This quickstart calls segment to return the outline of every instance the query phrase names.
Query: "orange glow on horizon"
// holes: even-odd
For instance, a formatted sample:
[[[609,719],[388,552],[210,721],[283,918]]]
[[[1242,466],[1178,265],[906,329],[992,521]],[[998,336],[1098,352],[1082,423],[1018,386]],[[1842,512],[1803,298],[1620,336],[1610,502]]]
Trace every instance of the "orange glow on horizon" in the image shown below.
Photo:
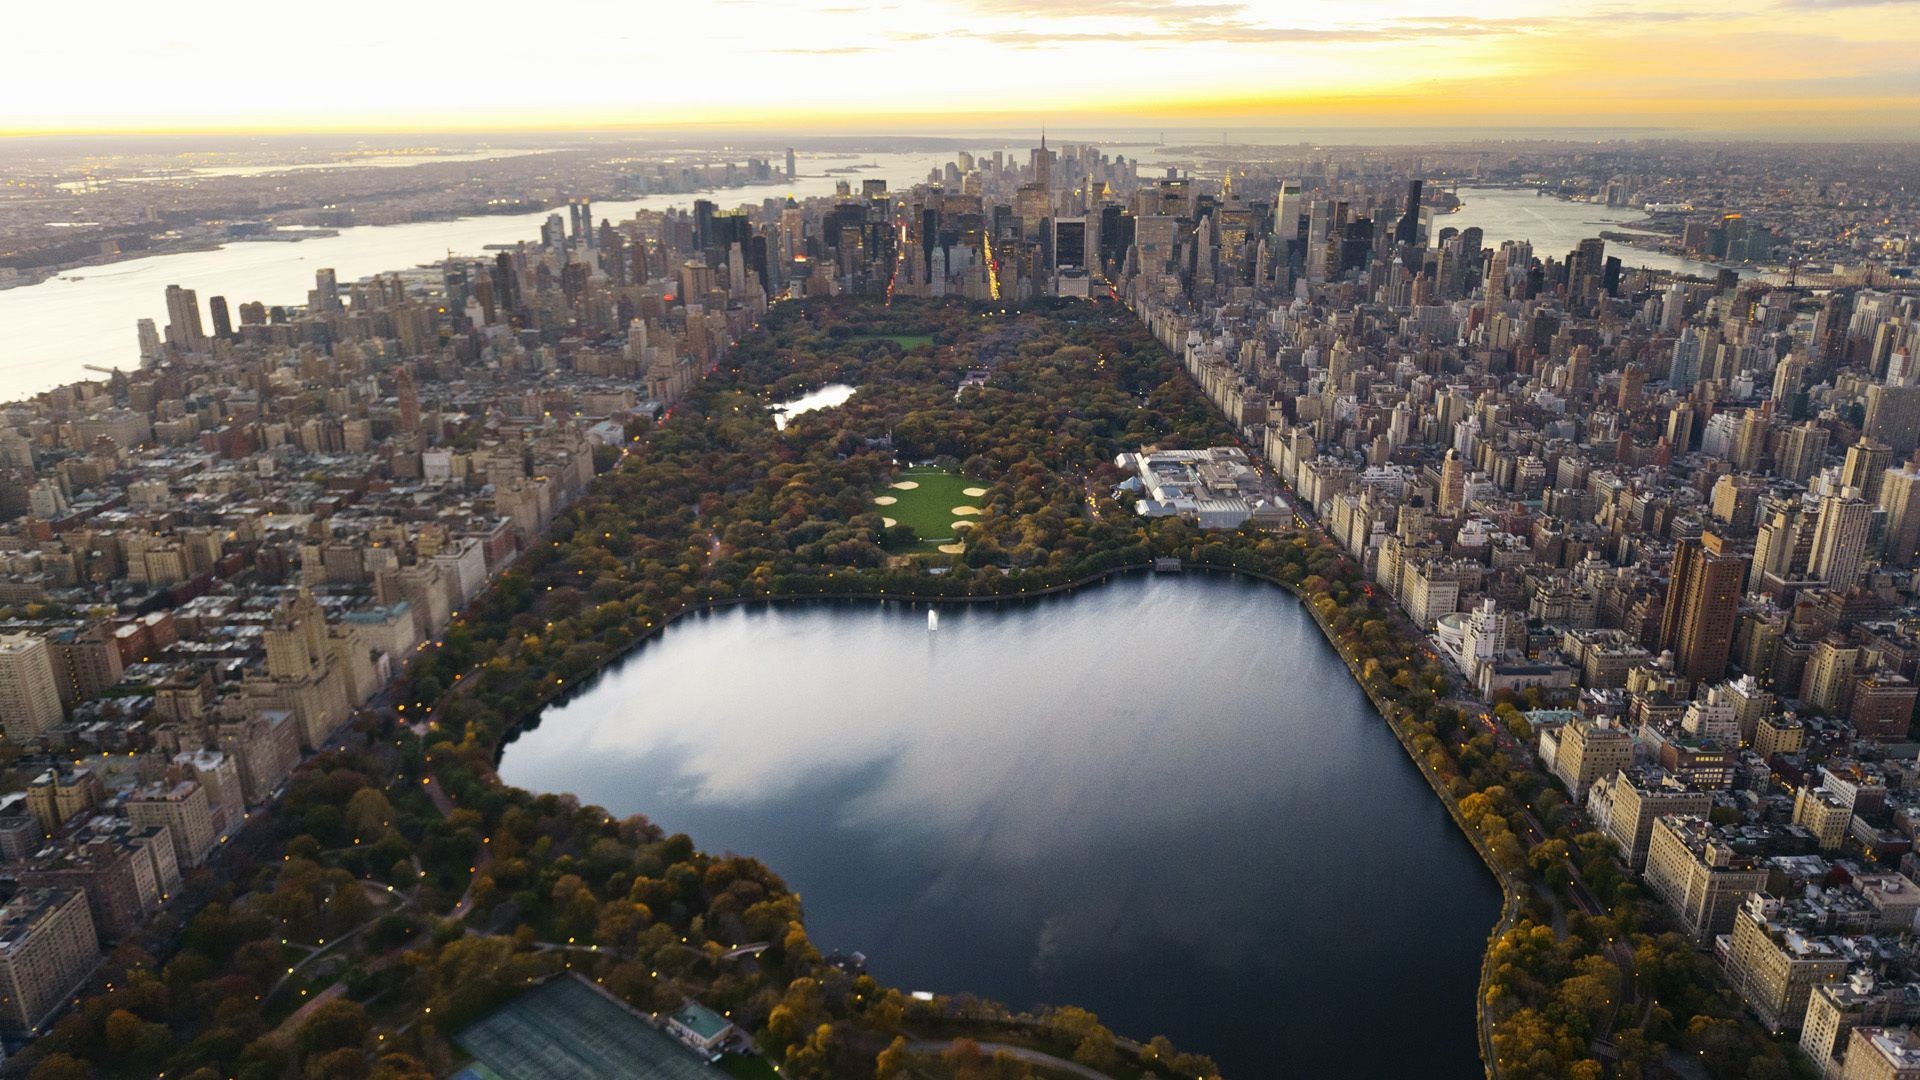
[[[492,29],[525,20],[526,8],[507,0],[475,0],[453,21],[424,6],[394,5],[374,27],[353,20],[313,21],[298,9],[262,8],[248,0],[197,0],[192,19],[164,18],[130,0],[107,0],[90,24],[88,73],[78,80],[62,50],[29,50],[10,73],[16,86],[58,87],[58,93],[16,95],[0,125],[0,135],[612,132],[733,131],[962,133],[1037,127],[1324,126],[1566,126],[1748,131],[1844,131],[1920,138],[1920,5],[1902,0],[1783,0],[1681,7],[1656,0],[1573,0],[1550,11],[1518,0],[1174,0],[1072,0],[1038,9],[1022,0],[927,0],[870,8],[840,0],[683,0],[637,9],[607,0],[577,0],[549,12],[534,34],[504,39]],[[67,14],[37,6],[8,14],[19,40],[62,40]]]

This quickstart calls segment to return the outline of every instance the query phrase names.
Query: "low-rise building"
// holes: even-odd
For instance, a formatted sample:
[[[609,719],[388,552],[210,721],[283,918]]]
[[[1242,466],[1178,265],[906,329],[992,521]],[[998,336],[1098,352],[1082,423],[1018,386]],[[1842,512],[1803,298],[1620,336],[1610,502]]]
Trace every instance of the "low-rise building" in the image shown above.
[[[709,1058],[717,1058],[727,1041],[739,1034],[739,1029],[725,1018],[697,1002],[689,1002],[669,1016],[666,1026],[668,1033],[695,1052]]]

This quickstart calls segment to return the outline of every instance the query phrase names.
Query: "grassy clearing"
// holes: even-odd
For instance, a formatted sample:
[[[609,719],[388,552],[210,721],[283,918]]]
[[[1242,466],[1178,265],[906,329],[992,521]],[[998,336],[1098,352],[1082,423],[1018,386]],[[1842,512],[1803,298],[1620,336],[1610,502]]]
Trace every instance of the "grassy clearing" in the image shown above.
[[[939,544],[953,541],[956,536],[953,522],[973,519],[978,515],[955,515],[955,507],[979,508],[983,497],[964,494],[968,488],[985,489],[989,484],[957,474],[933,468],[916,468],[902,471],[894,477],[893,483],[910,482],[917,486],[906,489],[887,486],[875,495],[895,498],[894,504],[877,506],[876,510],[884,516],[913,527],[920,541],[916,550],[931,550]]]
[[[778,1080],[778,1074],[766,1059],[757,1055],[749,1056],[729,1054],[721,1059],[717,1066],[720,1071],[737,1080]]]
[[[893,342],[900,346],[904,351],[911,351],[916,348],[934,344],[934,338],[930,335],[892,335],[877,334],[873,335],[857,335],[848,340],[858,342],[884,340]]]

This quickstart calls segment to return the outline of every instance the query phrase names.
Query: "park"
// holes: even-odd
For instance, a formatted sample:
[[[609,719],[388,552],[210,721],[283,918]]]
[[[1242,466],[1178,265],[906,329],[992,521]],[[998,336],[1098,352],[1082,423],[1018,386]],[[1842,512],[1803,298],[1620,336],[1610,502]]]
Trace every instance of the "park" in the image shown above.
[[[963,548],[961,533],[974,526],[972,519],[982,514],[981,501],[987,493],[987,484],[938,467],[914,467],[899,472],[873,500],[888,527],[903,525],[913,528],[917,540],[911,551],[938,551],[957,555]]]

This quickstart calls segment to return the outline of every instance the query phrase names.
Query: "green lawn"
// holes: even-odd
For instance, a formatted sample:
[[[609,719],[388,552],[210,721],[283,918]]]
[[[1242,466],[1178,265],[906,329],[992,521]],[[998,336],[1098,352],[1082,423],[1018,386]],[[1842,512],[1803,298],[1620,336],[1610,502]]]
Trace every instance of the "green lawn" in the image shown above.
[[[717,1064],[720,1070],[736,1080],[777,1080],[778,1074],[766,1059],[757,1055],[747,1056],[728,1054]]]
[[[981,496],[964,494],[966,489],[985,489],[989,484],[932,467],[903,470],[894,477],[893,483],[909,482],[918,486],[906,489],[887,487],[876,493],[880,497],[890,497],[896,500],[893,504],[875,506],[879,513],[900,523],[914,527],[921,543],[920,550],[932,550],[940,544],[952,542],[956,538],[955,522],[967,520],[977,515],[957,515],[952,511],[957,507],[979,508]]]
[[[930,335],[858,335],[849,339],[855,342],[882,340],[888,340],[896,343],[905,351],[911,351],[920,346],[934,344],[934,338]]]

